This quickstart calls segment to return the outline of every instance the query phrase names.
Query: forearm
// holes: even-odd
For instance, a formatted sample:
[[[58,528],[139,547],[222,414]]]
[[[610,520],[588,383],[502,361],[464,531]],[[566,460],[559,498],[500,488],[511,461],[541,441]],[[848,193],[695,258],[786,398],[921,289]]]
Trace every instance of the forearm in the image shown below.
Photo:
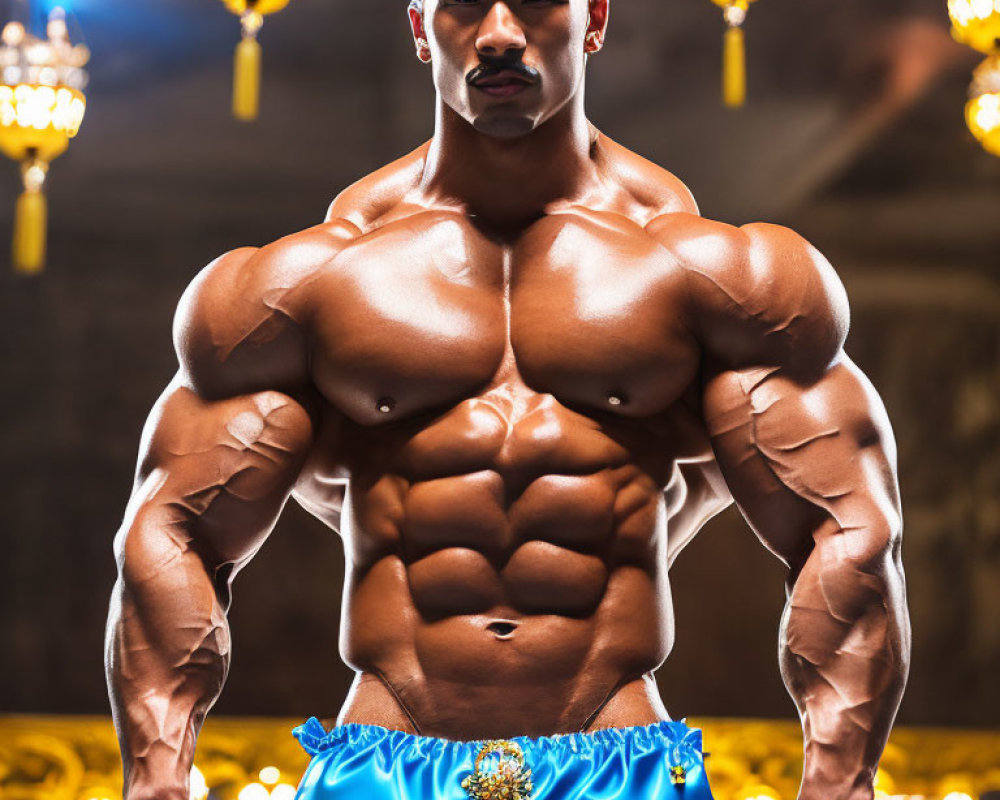
[[[147,523],[133,526],[127,533],[108,621],[106,663],[108,685],[122,753],[125,781],[125,800],[188,800],[188,778],[193,760],[196,738],[206,713],[218,697],[227,674],[230,652],[228,623],[215,584],[205,564],[179,529]]]
[[[707,418],[716,452],[733,495],[763,542],[792,569],[793,582],[783,620],[780,645],[783,677],[803,719],[806,761],[800,800],[870,800],[873,777],[899,703],[908,670],[910,641],[900,549],[902,522],[895,472],[895,446],[885,410],[869,382],[844,355],[817,380],[801,381],[780,371],[752,369],[719,373],[706,387]]]
[[[881,536],[854,531],[824,534],[796,580],[782,622],[781,649],[782,675],[803,719],[805,754],[801,800],[871,800],[875,773],[901,699],[909,664],[909,627],[897,551],[889,544],[884,551],[866,554],[864,560],[846,556],[841,538],[850,535],[876,542]]]

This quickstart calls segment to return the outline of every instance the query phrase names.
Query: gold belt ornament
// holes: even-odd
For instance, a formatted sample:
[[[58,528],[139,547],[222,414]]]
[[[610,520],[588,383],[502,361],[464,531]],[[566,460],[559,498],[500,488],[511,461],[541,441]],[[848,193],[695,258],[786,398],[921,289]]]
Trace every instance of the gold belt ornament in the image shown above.
[[[466,777],[461,784],[468,794],[470,800],[530,800],[533,790],[531,779],[531,770],[525,766],[523,751],[519,745],[507,740],[490,740],[485,743],[477,755],[473,774]],[[484,771],[483,767],[488,758],[495,755],[497,759],[490,759],[491,770]]]

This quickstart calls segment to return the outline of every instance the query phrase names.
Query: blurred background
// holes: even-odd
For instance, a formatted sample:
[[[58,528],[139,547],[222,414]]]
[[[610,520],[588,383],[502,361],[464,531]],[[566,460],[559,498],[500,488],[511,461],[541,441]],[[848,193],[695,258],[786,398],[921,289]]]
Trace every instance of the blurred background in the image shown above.
[[[93,53],[86,120],[77,139],[49,172],[50,240],[47,270],[37,278],[18,277],[8,266],[8,231],[21,179],[13,162],[0,162],[0,503],[3,513],[0,567],[0,712],[107,714],[101,645],[107,600],[116,574],[110,546],[128,497],[142,420],[175,369],[169,329],[175,304],[189,279],[215,256],[241,245],[260,245],[321,220],[329,202],[343,187],[420,144],[433,132],[430,72],[413,57],[403,0],[297,0],[263,27],[264,81],[260,121],[240,125],[228,113],[237,21],[215,0],[74,0],[71,7]],[[607,47],[589,65],[589,115],[604,133],[673,171],[691,187],[705,215],[735,223],[763,220],[790,225],[811,240],[837,267],[852,298],[854,322],[847,349],[879,388],[897,430],[906,526],[904,555],[914,627],[914,668],[899,719],[906,724],[995,727],[1000,716],[1000,184],[1000,159],[983,151],[966,130],[962,114],[970,72],[982,57],[950,40],[944,0],[760,0],[746,21],[750,98],[744,110],[725,110],[718,99],[722,17],[710,0],[614,0]],[[732,510],[706,528],[678,561],[673,576],[677,617],[677,649],[658,676],[671,715],[791,718],[795,713],[778,676],[776,635],[783,602],[784,571]],[[343,562],[339,539],[291,503],[263,552],[237,581],[232,615],[235,662],[218,713],[296,716],[336,714],[351,677],[336,655]]]

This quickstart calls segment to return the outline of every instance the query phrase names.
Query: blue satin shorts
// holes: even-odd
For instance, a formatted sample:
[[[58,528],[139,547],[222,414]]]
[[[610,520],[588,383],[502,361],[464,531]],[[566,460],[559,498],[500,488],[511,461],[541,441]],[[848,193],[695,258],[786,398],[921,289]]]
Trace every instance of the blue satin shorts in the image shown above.
[[[521,737],[497,741],[458,741],[414,735],[373,725],[345,724],[328,731],[314,717],[292,732],[313,758],[299,785],[296,800],[464,800],[503,797],[522,800],[712,800],[704,768],[700,730],[688,728],[683,722],[664,721],[641,727],[616,728],[535,738]]]

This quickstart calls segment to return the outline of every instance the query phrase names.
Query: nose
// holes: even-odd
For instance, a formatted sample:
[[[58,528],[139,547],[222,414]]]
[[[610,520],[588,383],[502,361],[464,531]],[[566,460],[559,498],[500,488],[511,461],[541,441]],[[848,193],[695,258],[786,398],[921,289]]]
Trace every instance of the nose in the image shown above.
[[[514,52],[523,51],[526,47],[526,40],[524,32],[517,18],[506,3],[502,1],[493,4],[480,25],[476,42],[476,49],[479,54],[485,56],[499,57]]]

